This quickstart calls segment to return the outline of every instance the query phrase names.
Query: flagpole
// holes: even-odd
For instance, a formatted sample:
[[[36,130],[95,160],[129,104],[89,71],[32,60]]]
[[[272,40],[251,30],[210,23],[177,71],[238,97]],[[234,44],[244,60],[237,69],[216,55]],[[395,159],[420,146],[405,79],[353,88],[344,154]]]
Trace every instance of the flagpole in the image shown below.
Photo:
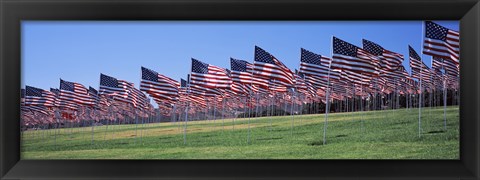
[[[360,104],[362,113],[361,117],[362,115],[361,122],[361,129],[363,133],[364,130],[364,115],[365,111],[364,113],[363,100],[363,84],[360,84],[361,86],[360,102]]]
[[[247,144],[250,144],[250,135],[251,137],[250,133],[251,134],[250,124],[251,112],[251,108],[252,107],[248,106],[248,131]],[[247,106],[249,102],[251,106],[251,101],[252,103],[251,98],[252,100],[251,94],[252,94],[250,90],[250,94],[249,101],[248,103],[247,101]],[[258,96],[257,94],[257,98],[258,100]],[[258,108],[258,105],[257,106]]]
[[[442,59],[443,78],[443,94],[444,98],[443,96],[444,104],[443,102],[444,106],[444,130],[446,130],[446,103],[447,99],[446,82],[446,73],[444,65],[444,61],[446,60]]]
[[[185,114],[184,125],[183,134],[184,144],[185,146],[187,142],[186,135],[188,134],[186,134],[188,122],[188,109],[189,105],[188,100],[185,105]],[[187,96],[187,100],[190,92],[190,76],[188,76],[188,81],[186,82],[188,82],[186,86]]]
[[[292,94],[292,99],[291,97],[292,101],[291,112],[292,117],[291,128],[291,136],[293,136],[294,120],[294,113],[293,109],[294,111],[294,106],[295,92],[295,88],[291,88]]]
[[[325,117],[324,123],[323,136],[323,145],[327,144],[326,143],[326,137],[328,121],[328,109],[329,100],[328,102],[329,96],[329,91],[330,81],[330,77],[331,65],[333,61],[333,56],[332,57],[332,59],[329,64],[329,68],[327,76],[327,80],[326,95],[326,100]],[[333,46],[331,50],[331,54],[332,56],[333,54]],[[332,41],[331,41],[333,44],[333,37],[332,35]]]
[[[423,61],[420,57],[420,71],[419,75],[420,81],[420,89],[419,102],[419,106],[418,129],[418,133],[419,139],[421,136],[421,107],[423,90],[422,89],[422,75],[423,65]],[[425,23],[426,22],[422,21],[422,43],[424,43],[424,29]],[[423,46],[421,43],[421,55],[423,52]]]

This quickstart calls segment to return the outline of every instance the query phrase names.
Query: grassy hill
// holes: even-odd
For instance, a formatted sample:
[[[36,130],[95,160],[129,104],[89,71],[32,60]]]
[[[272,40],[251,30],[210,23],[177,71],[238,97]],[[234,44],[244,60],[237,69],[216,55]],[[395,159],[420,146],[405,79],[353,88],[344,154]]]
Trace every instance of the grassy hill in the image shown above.
[[[92,127],[57,129],[57,138],[55,143],[55,130],[26,131],[22,137],[22,159],[459,159],[459,111],[458,106],[447,107],[447,131],[443,130],[443,108],[423,108],[422,115],[422,132],[420,138],[418,134],[418,109],[405,109],[363,112],[329,114],[327,134],[327,144],[323,145],[324,114],[294,116],[292,122],[292,116],[276,117],[266,117],[246,119],[232,119],[189,122],[187,128],[186,144],[184,144],[183,128],[185,123],[163,123],[131,125],[101,126],[94,127],[93,142],[92,146]]]

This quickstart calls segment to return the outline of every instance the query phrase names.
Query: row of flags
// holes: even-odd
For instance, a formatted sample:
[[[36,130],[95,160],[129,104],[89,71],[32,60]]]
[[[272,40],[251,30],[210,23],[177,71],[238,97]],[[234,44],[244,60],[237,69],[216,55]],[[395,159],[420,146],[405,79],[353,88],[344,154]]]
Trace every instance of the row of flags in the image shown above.
[[[264,105],[269,103],[266,99],[274,97],[282,97],[283,103],[292,102],[300,104],[315,101],[341,100],[358,96],[363,98],[378,93],[388,94],[394,92],[402,94],[413,94],[442,88],[442,82],[447,83],[449,88],[458,88],[459,66],[459,33],[427,20],[425,26],[423,49],[422,53],[433,57],[431,69],[425,65],[419,54],[412,47],[408,46],[411,75],[403,67],[403,55],[384,48],[375,42],[363,39],[361,48],[336,37],[332,37],[332,52],[331,57],[318,54],[302,48],[299,69],[292,71],[277,58],[262,48],[255,46],[253,63],[241,59],[230,58],[230,69],[224,68],[203,62],[197,59],[191,58],[191,72],[186,79],[175,80],[146,67],[141,67],[141,81],[138,89],[130,82],[112,77],[101,73],[99,90],[92,87],[87,88],[81,84],[60,79],[59,89],[52,88],[50,91],[28,86],[22,89],[22,115],[27,119],[46,119],[50,122],[55,122],[58,117],[75,120],[104,118],[113,120],[138,116],[149,116],[155,113],[149,98],[154,100],[164,115],[180,114],[184,108],[191,107],[187,113],[199,111],[212,106],[226,105],[231,110]],[[424,84],[422,89],[417,88],[420,80]]]

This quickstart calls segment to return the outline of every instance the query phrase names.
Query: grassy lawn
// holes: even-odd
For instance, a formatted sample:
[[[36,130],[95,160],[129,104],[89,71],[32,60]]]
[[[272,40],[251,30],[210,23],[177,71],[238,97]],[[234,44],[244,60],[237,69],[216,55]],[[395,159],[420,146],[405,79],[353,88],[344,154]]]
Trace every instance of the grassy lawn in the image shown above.
[[[140,125],[122,125],[96,126],[94,130],[92,146],[92,127],[57,129],[55,143],[55,130],[26,131],[22,137],[22,159],[459,159],[459,111],[458,106],[447,107],[447,130],[444,132],[443,119],[443,108],[423,108],[422,115],[422,127],[421,138],[418,134],[418,109],[408,109],[347,113],[339,113],[329,114],[327,134],[327,144],[323,145],[324,114],[294,116],[293,122],[292,116],[278,117],[267,117],[247,119],[231,119],[188,122],[186,139],[188,143],[184,144],[183,128],[184,123],[160,123]]]

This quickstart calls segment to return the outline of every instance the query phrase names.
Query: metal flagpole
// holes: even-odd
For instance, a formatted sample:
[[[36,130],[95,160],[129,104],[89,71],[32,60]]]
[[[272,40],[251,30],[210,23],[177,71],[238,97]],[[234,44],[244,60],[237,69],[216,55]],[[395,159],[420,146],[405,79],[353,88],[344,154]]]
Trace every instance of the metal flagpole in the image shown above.
[[[248,105],[248,131],[247,144],[250,144],[250,136],[251,132],[250,125],[251,109],[250,105],[249,107]],[[247,101],[247,106],[249,102],[251,104],[251,97],[252,99],[251,94],[252,94],[250,90],[250,95],[249,101],[248,103]],[[257,102],[257,108],[258,106],[258,101]],[[258,95],[257,94],[257,98],[258,100]]]
[[[364,113],[363,100],[363,84],[360,84],[361,88],[360,99],[360,104],[362,113],[361,117],[362,115],[361,122],[361,129],[363,133],[364,130],[364,115],[365,111]]]
[[[292,97],[291,100],[292,98],[291,113],[292,117],[291,128],[291,136],[293,136],[294,120],[294,110],[293,112],[294,107],[295,91],[295,89],[293,88],[291,88],[292,93]]]
[[[326,101],[325,117],[323,133],[323,145],[327,144],[326,143],[326,136],[328,121],[328,114],[329,106],[328,108],[329,100],[329,94],[330,78],[329,79],[331,69],[331,65],[333,61],[333,57],[329,64],[329,69],[327,75],[327,79],[326,96]],[[331,50],[331,56],[333,53],[333,46]],[[333,42],[333,35],[332,37],[332,44]]]
[[[188,114],[189,102],[187,101],[186,104],[185,111],[184,128],[183,133],[184,141],[184,145],[186,145],[187,141],[186,133],[187,129],[188,121]],[[188,83],[186,89],[187,87],[187,100],[190,92],[190,87],[189,89],[190,84]],[[188,81],[189,83],[190,81],[190,76],[188,76]]]
[[[216,113],[217,101],[217,97],[215,94],[213,101],[214,99],[214,110],[213,115],[214,117],[213,118],[214,130],[216,130]]]
[[[442,58],[442,62],[443,76],[443,95],[444,103],[443,101],[444,107],[444,130],[446,130],[446,103],[447,99],[446,82],[446,75],[445,71],[446,73],[444,66],[444,61]]]
[[[273,90],[272,92],[272,97],[270,97],[269,106],[268,110],[269,109],[270,110],[269,113],[270,111],[269,116],[269,132],[271,133],[269,133],[271,136],[272,125],[272,121],[274,114],[275,116],[274,111],[274,101],[276,93]]]
[[[187,143],[186,134],[187,125],[188,121],[188,101],[187,104],[185,108],[185,113],[184,126],[183,133],[184,141],[184,145]]]
[[[59,124],[59,119],[61,118],[58,108],[56,111],[55,109],[55,114],[56,126],[54,130],[55,130],[54,144],[54,148],[56,149],[57,135],[57,130],[59,127],[58,128]]]
[[[420,57],[420,72],[419,76],[420,82],[420,87],[419,104],[419,109],[418,126],[418,136],[421,137],[421,106],[422,100],[421,98],[423,93],[422,86],[422,78],[423,62]],[[424,43],[424,29],[425,23],[426,22],[422,21],[422,43]],[[421,47],[421,54],[423,51],[423,44]]]
[[[433,58],[431,55],[431,67],[432,67],[429,72],[430,76],[430,88],[431,92],[429,94],[429,107],[430,105],[429,116],[431,120],[432,103],[432,94],[434,91],[432,87],[433,85],[432,72],[433,68]]]
[[[443,96],[444,94],[443,100],[444,98],[444,104],[443,102],[444,106],[444,130],[446,130],[446,110],[447,96],[446,85],[446,81],[444,77],[443,84]]]
[[[138,117],[133,108],[133,106],[129,109],[132,109],[134,113],[135,121],[135,136],[134,145],[136,145],[137,137],[137,133],[138,121]]]
[[[107,123],[104,135],[104,144],[105,142],[108,129],[109,122],[107,119],[107,121],[106,125]],[[113,116],[111,117],[115,117],[113,115],[112,108],[109,108],[109,113]]]
[[[224,129],[225,131],[225,116],[224,118],[225,112],[225,98],[222,97],[222,133]]]
[[[91,145],[93,145],[94,141],[94,130],[95,122],[94,118],[92,118],[91,127],[92,125],[91,132]],[[96,111],[94,108],[93,113],[93,117],[96,117]]]
[[[141,123],[142,123],[141,129],[142,128],[140,131],[141,135],[140,140],[140,144],[143,145],[143,134],[144,134],[143,132],[145,128],[146,119],[145,117],[141,117],[142,121]],[[141,111],[142,114],[144,114],[143,112],[143,108]],[[173,111],[172,114],[173,116]]]

